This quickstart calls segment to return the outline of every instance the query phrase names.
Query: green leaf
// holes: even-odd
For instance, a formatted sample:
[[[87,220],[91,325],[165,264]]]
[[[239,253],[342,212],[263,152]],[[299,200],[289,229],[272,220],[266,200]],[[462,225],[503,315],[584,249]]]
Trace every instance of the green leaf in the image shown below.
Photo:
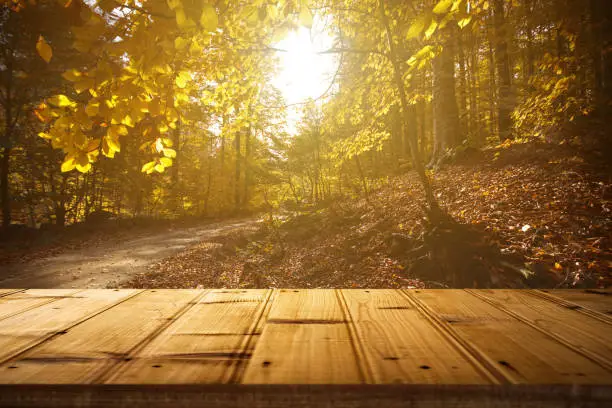
[[[433,10],[434,13],[439,14],[443,14],[449,11],[449,10],[453,4],[453,0],[440,0],[436,5]]]
[[[36,44],[36,49],[41,58],[46,62],[49,63],[52,57],[52,49],[50,45],[46,42],[45,38],[41,35],[40,35]]]
[[[216,12],[214,7],[210,4],[204,4],[202,12],[200,19],[200,23],[203,28],[208,31],[215,31],[218,25],[218,16]]]

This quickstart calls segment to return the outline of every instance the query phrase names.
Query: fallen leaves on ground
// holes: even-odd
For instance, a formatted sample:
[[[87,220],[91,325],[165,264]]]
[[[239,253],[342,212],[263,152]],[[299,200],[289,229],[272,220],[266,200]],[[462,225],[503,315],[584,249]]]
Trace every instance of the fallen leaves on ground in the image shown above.
[[[416,175],[410,173],[392,180],[387,185],[371,193],[369,200],[353,197],[337,200],[327,207],[277,216],[268,216],[259,228],[236,231],[213,242],[204,242],[152,266],[150,271],[122,284],[127,287],[163,287],[176,288],[209,287],[241,288],[250,287],[353,288],[448,287],[448,282],[416,274],[419,259],[414,256],[415,249],[421,246],[424,229],[423,194]],[[611,221],[611,184],[609,168],[589,165],[570,150],[543,144],[490,148],[477,163],[448,166],[432,174],[439,202],[456,221],[479,230],[507,255],[539,275],[544,275],[558,287],[604,287],[612,284]]]

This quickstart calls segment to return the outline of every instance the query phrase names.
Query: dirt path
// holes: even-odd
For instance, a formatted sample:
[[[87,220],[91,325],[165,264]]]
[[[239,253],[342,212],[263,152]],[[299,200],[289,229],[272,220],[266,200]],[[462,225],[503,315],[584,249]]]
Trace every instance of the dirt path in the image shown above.
[[[109,242],[91,249],[73,250],[25,263],[18,263],[0,266],[0,288],[104,288],[111,284],[123,281],[138,273],[146,271],[148,265],[179,252],[204,239],[210,239],[257,222],[257,219],[243,219],[202,225],[185,228],[173,228],[147,236],[124,240],[120,242]]]

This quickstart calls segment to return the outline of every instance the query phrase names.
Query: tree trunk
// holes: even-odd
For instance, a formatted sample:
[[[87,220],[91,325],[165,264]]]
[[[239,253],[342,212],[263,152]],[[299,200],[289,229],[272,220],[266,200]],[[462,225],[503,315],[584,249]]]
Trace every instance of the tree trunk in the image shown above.
[[[512,137],[512,120],[511,116],[513,108],[513,103],[511,93],[511,76],[507,40],[507,30],[504,7],[504,0],[494,0],[493,9],[495,32],[495,60],[498,83],[498,133],[500,141],[504,141]]]
[[[235,178],[234,182],[235,192],[234,197],[235,209],[237,210],[241,207],[240,188],[241,164],[241,132],[240,130],[236,132],[234,141],[235,159]]]
[[[4,228],[8,228],[11,223],[11,208],[9,184],[10,158],[11,148],[5,145],[2,152],[2,156],[0,166],[0,195],[2,202],[3,222],[2,224]],[[8,137],[5,137],[5,143],[8,143]]]
[[[403,80],[403,72],[402,65],[404,62],[399,59],[393,39],[393,34],[385,11],[384,0],[379,0],[379,10],[382,22],[385,28],[390,53],[390,57],[393,68],[394,81],[399,93],[402,110],[404,125],[405,125],[404,132],[410,121],[410,117],[409,106]],[[426,201],[429,207],[430,215],[437,216],[440,209],[434,196],[432,188],[420,155],[419,154],[418,143],[415,132],[408,139],[410,148],[410,152],[414,167],[419,177],[424,189]]]
[[[453,148],[459,145],[462,138],[460,132],[460,124],[455,91],[454,64],[454,50],[452,44],[452,39],[449,32],[447,32],[448,36],[446,40],[441,53],[435,57],[432,63],[433,67],[433,109],[434,131],[434,148],[431,165],[436,165],[447,149]]]
[[[250,177],[250,169],[249,162],[250,158],[251,142],[251,129],[250,125],[245,134],[245,142],[244,171],[244,188],[243,192],[242,203],[243,207],[247,207],[249,199]]]

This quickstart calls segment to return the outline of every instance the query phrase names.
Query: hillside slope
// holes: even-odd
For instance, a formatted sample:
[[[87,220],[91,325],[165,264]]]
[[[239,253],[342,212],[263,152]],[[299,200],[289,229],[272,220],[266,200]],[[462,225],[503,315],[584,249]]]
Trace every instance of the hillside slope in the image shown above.
[[[503,146],[463,158],[433,173],[434,186],[440,203],[459,224],[465,236],[457,235],[443,243],[426,229],[422,207],[422,192],[415,175],[411,172],[392,180],[384,187],[371,193],[370,199],[345,197],[326,207],[279,216],[268,215],[258,228],[242,231],[217,241],[203,242],[152,266],[150,270],[125,283],[124,286],[155,287],[328,287],[352,288],[481,286],[476,273],[486,273],[492,277],[487,287],[602,287],[611,285],[612,197],[610,167],[601,161],[597,164],[577,155],[572,147],[530,143]],[[453,254],[450,267],[464,275],[460,280],[452,280],[440,268],[435,254]],[[481,246],[476,255],[465,252],[466,245]]]

